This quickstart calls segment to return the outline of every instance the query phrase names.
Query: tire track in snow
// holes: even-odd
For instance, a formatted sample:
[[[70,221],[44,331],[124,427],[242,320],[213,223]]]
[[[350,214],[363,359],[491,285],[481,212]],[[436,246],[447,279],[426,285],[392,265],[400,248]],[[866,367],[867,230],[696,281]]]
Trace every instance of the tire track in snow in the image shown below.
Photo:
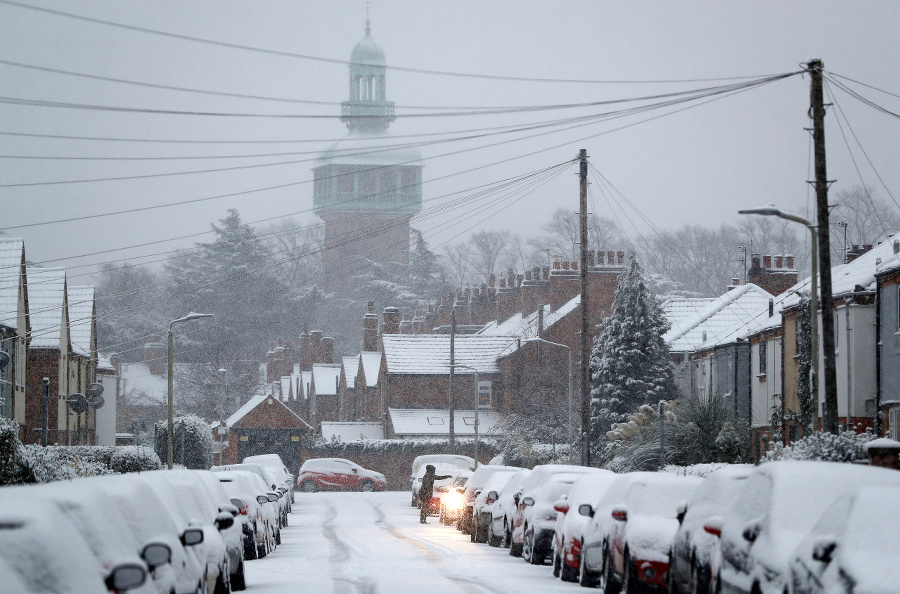
[[[329,557],[330,574],[335,586],[335,592],[339,594],[351,593],[350,584],[361,594],[378,594],[377,585],[369,579],[355,579],[344,575],[344,568],[351,559],[351,548],[341,539],[337,535],[332,525],[337,516],[337,510],[329,498],[327,504],[326,519],[322,525],[322,534],[331,546],[331,553]]]
[[[466,592],[477,594],[486,591],[496,594],[506,594],[508,590],[498,588],[475,579],[452,575],[447,572],[447,568],[443,565],[441,553],[452,555],[457,553],[451,549],[433,544],[405,535],[386,519],[386,514],[381,508],[387,501],[376,504],[366,498],[366,500],[373,508],[377,515],[376,524],[400,540],[412,546],[421,552],[424,560],[433,565],[440,575],[458,585]]]

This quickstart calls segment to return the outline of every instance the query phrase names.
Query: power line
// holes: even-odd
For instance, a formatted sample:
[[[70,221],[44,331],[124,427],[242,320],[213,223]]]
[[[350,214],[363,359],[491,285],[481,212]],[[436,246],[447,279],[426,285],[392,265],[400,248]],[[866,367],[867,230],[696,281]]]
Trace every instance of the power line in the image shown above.
[[[874,86],[833,72],[828,71],[827,74],[831,76],[836,77],[858,84],[894,97],[900,98],[900,94],[897,94]]]
[[[209,45],[247,51],[269,55],[342,65],[350,65],[350,61],[315,56],[285,51],[268,49],[227,42],[213,40],[120,23],[42,7],[33,6],[11,0],[0,0],[0,4],[11,6],[78,20],[127,30]],[[505,81],[543,83],[594,84],[658,84],[687,83],[753,79],[761,76],[740,76],[684,79],[636,80],[605,80],[523,77],[469,73],[393,66],[388,66],[388,70],[421,74]]]

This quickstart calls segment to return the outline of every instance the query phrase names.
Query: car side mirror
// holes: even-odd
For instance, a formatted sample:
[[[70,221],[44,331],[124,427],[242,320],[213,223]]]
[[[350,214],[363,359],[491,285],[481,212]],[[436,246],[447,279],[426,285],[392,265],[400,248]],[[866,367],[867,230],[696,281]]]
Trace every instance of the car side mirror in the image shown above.
[[[264,504],[269,502],[268,496],[264,495],[259,495],[255,498],[259,504]]]
[[[567,501],[563,500],[558,500],[554,505],[554,510],[560,513],[565,514],[569,511],[569,505]]]
[[[623,506],[618,506],[612,509],[611,514],[612,518],[618,521],[623,521],[621,522],[627,521],[628,514],[627,513],[627,508]]]
[[[526,497],[521,500],[522,505],[526,506],[533,506],[535,502],[533,498],[531,497]]]
[[[759,524],[755,522],[752,522],[743,528],[742,534],[743,538],[752,544],[758,538],[761,528]]]
[[[723,521],[721,517],[717,516],[712,516],[705,522],[704,527],[704,531],[717,537],[721,537]]]
[[[170,563],[171,559],[171,548],[165,543],[152,542],[144,546],[140,554],[141,558],[145,561],[151,570],[163,565]]]
[[[497,491],[492,490],[487,494],[486,499],[489,500],[495,501],[498,499],[498,495]]]
[[[228,504],[226,505],[222,505],[218,508],[220,512],[224,512],[231,513],[232,517],[236,517],[240,513],[238,507],[232,504]]]
[[[204,539],[204,534],[202,529],[198,528],[188,528],[181,535],[180,539],[183,546],[194,546],[202,543]]]
[[[125,591],[139,587],[146,581],[147,573],[146,569],[138,564],[130,563],[126,563],[115,567],[105,581],[107,588],[111,591]]]
[[[234,517],[231,513],[227,512],[222,512],[217,515],[215,520],[215,524],[218,530],[221,531],[229,529],[234,523]]]
[[[684,520],[686,514],[688,510],[688,505],[686,501],[681,501],[677,508],[677,513],[676,517],[679,523],[682,524]]]
[[[825,538],[816,542],[813,548],[812,554],[812,558],[817,561],[824,563],[830,563],[834,551],[837,545],[836,541],[829,538]]]
[[[279,495],[273,492],[269,492],[266,496],[268,501],[271,502],[275,502],[279,499]]]
[[[278,488],[279,489],[277,490],[283,494],[285,494],[289,489],[286,487],[283,486]]]
[[[578,509],[578,513],[583,516],[593,518],[594,516],[594,510],[590,504],[585,503],[580,505]]]

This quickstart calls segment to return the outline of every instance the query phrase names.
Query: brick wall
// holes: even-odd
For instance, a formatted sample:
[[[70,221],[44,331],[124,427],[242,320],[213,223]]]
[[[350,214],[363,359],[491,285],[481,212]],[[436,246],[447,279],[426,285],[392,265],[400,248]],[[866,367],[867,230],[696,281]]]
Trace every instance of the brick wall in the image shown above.
[[[45,376],[50,379],[49,390],[48,423],[49,431],[48,444],[67,444],[67,432],[58,430],[60,401],[64,399],[60,394],[61,390],[59,385],[60,371],[60,351],[56,349],[29,349],[27,353],[26,375],[25,420],[23,443],[41,443],[42,438],[43,384],[42,380]]]

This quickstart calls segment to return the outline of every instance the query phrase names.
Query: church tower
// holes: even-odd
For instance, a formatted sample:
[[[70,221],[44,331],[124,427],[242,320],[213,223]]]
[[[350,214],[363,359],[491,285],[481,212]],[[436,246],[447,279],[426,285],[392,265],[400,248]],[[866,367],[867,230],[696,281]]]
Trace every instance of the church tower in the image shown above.
[[[389,134],[388,128],[395,119],[393,102],[386,100],[386,63],[383,49],[373,40],[367,20],[364,38],[352,49],[349,67],[349,100],[341,103],[341,120],[349,130],[348,136],[322,152],[314,169],[314,213],[325,222],[324,266],[327,286],[341,286],[340,279],[364,272],[364,258],[383,265],[409,263],[410,220],[421,208],[421,154],[414,148],[384,148],[397,143]]]

